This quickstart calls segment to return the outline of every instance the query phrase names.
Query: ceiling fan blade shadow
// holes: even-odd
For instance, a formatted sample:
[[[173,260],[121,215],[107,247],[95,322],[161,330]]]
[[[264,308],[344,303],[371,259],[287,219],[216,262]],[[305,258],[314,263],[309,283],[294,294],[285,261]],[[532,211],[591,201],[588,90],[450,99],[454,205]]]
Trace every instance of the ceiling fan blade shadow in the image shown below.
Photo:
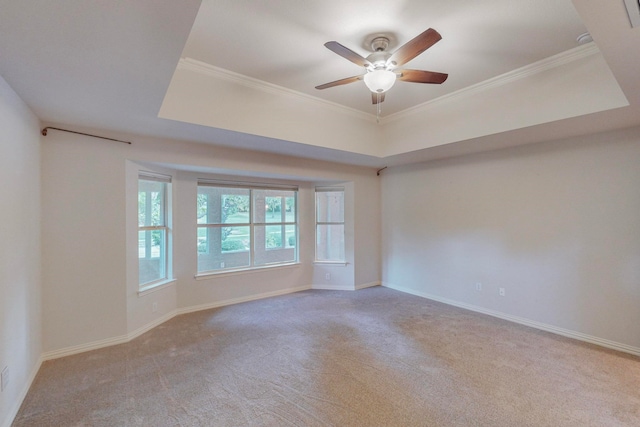
[[[443,38],[436,30],[430,28],[425,31],[396,50],[386,63],[396,66],[401,66],[414,58]]]
[[[385,93],[375,93],[373,92],[371,93],[372,97],[372,104],[376,104],[384,102],[385,98]]]
[[[363,78],[362,74],[361,76],[355,76],[342,79],[327,83],[317,86],[315,88],[320,90],[332,87],[337,86],[343,85],[355,82],[362,79]]]
[[[371,63],[365,58],[355,52],[335,41],[329,41],[323,45],[335,53],[352,62],[357,65],[364,67],[371,65]]]
[[[399,81],[418,83],[439,84],[443,83],[448,78],[448,74],[444,73],[434,72],[430,71],[418,70],[402,69],[404,70],[396,70],[396,72],[400,74],[397,78]]]

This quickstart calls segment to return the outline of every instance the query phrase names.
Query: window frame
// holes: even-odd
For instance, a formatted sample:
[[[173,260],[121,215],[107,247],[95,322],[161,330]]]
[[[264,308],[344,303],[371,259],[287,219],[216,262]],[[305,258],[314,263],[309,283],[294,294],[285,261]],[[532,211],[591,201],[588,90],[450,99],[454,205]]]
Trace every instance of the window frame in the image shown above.
[[[139,170],[137,182],[138,188],[137,196],[139,207],[140,187],[140,181],[154,182],[158,182],[162,183],[162,203],[160,207],[161,212],[162,224],[158,225],[146,225],[140,226],[138,217],[138,232],[136,241],[138,242],[138,288],[139,292],[148,290],[162,285],[173,280],[172,278],[172,258],[171,254],[172,250],[171,215],[171,199],[172,193],[171,189],[172,179],[171,175],[166,175],[153,172]],[[139,255],[139,236],[142,231],[146,232],[161,231],[163,235],[163,247],[161,250],[164,268],[162,277],[143,283],[140,282],[140,273],[141,259]],[[150,259],[150,247],[145,247],[145,259]],[[147,195],[151,193],[147,191]]]
[[[345,211],[345,188],[342,186],[332,186],[328,187],[316,187],[314,192],[315,214],[315,245],[314,249],[315,251],[314,262],[320,264],[346,264],[346,254]],[[342,225],[343,229],[342,242],[342,259],[319,259],[318,254],[318,230],[319,226],[325,226],[329,225]],[[342,193],[342,221],[319,221],[318,214],[318,193],[326,193],[328,192],[338,192]]]
[[[200,270],[199,260],[200,254],[199,243],[201,237],[197,237],[196,252],[198,259],[195,278],[241,271],[247,271],[291,265],[299,263],[299,248],[298,241],[299,237],[298,186],[289,185],[254,183],[198,179],[197,188],[197,195],[200,196],[200,187],[210,187],[220,189],[228,188],[234,190],[247,190],[249,199],[248,222],[236,223],[215,223],[211,222],[201,223],[196,218],[196,236],[199,236],[199,228],[217,229],[237,227],[249,227],[249,246],[244,250],[249,252],[248,265],[225,267]],[[293,206],[295,214],[293,221],[286,221],[286,196],[266,196],[264,197],[281,197],[280,222],[266,222],[266,216],[264,222],[257,222],[256,217],[256,200],[255,191],[293,191]],[[262,263],[256,263],[256,229],[260,227],[264,229],[264,252],[293,249],[293,259]],[[281,226],[281,247],[267,248],[267,229],[271,226]],[[296,241],[295,246],[287,246],[286,231],[287,226],[294,226]],[[206,251],[201,253],[210,253],[211,244],[207,243]],[[222,241],[220,247],[220,254],[224,254],[222,247]],[[242,252],[238,251],[227,251],[226,253]]]

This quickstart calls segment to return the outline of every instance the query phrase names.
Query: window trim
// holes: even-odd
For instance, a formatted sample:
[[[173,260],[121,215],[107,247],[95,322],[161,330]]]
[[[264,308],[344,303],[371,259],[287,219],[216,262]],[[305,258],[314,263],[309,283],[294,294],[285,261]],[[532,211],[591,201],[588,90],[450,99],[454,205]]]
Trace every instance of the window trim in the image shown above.
[[[162,281],[157,281],[150,285],[141,286],[137,292],[138,298],[148,294],[153,292],[170,286],[176,283],[177,279],[173,278],[169,278]]]
[[[245,189],[274,190],[299,191],[299,186],[295,185],[278,184],[268,183],[262,183],[242,181],[216,180],[217,179],[203,179],[199,178],[197,181],[197,186],[226,187],[228,188]]]

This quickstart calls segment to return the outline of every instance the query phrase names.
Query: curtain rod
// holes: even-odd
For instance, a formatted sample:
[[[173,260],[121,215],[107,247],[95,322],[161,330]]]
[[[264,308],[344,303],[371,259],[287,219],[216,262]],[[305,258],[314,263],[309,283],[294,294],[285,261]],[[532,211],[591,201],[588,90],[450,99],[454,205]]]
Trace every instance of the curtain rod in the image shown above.
[[[42,129],[41,134],[46,137],[48,129],[51,129],[66,132],[97,138],[113,141],[118,142],[120,142],[131,145],[132,143],[128,141],[126,141],[95,135],[64,129],[59,128],[55,127],[46,127]]]

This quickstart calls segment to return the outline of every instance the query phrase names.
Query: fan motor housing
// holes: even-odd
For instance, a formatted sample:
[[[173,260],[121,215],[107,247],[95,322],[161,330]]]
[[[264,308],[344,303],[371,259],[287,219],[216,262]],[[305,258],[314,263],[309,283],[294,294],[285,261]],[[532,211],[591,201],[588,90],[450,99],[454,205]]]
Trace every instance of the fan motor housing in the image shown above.
[[[386,37],[375,37],[371,42],[371,47],[372,51],[377,52],[382,51],[386,51],[389,45],[389,39]]]
[[[388,69],[387,60],[391,57],[391,53],[386,51],[389,45],[389,39],[385,37],[377,37],[372,40],[371,44],[371,48],[373,52],[365,58],[373,65],[366,68],[371,70]]]

